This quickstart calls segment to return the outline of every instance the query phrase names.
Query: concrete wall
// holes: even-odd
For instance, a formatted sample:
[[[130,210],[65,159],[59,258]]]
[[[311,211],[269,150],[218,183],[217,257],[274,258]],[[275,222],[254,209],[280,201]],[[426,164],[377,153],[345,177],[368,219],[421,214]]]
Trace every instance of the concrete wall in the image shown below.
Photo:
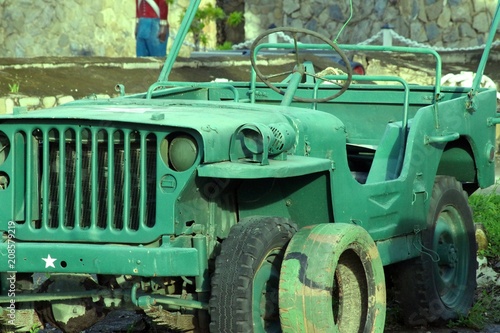
[[[0,0],[0,57],[73,56],[92,56],[129,57],[135,55],[134,25],[135,7],[134,0],[117,1],[113,0]],[[384,24],[392,24],[397,33],[418,42],[450,48],[476,46],[484,43],[496,3],[496,0],[352,0],[354,11],[352,19],[342,34],[338,35],[338,43],[355,43],[360,42],[376,34]],[[253,39],[273,23],[278,26],[285,26],[303,27],[320,32],[335,39],[349,15],[349,1],[313,0],[245,0],[245,22],[246,39]],[[180,20],[180,15],[190,0],[176,0],[170,11],[169,19],[172,32],[176,33]],[[207,31],[215,37],[214,24]],[[203,0],[202,4],[207,3],[213,0]],[[208,47],[214,47],[213,42]]]

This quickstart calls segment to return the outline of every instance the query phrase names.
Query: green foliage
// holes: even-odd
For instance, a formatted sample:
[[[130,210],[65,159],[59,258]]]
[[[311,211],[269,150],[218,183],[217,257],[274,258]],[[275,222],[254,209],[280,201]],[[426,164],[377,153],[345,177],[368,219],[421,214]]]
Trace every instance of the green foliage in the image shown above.
[[[15,94],[19,93],[20,85],[19,79],[17,75],[15,75],[15,78],[12,78],[10,79],[11,83],[8,83],[9,91],[10,93]]]
[[[30,329],[29,332],[30,333],[35,333],[39,332],[42,327],[41,326],[37,324],[33,324]]]
[[[215,7],[211,4],[207,4],[204,8],[198,10],[195,15],[195,20],[205,21],[210,20],[222,19],[225,18],[225,14],[223,10],[219,7]]]
[[[18,83],[14,83],[12,84],[8,84],[10,92],[11,93],[17,93],[19,92],[20,84]]]
[[[482,223],[488,239],[488,245],[487,249],[480,252],[479,254],[487,257],[490,264],[500,261],[500,225],[499,221],[500,215],[500,195],[496,195],[496,187],[491,194],[475,194],[469,197],[469,203],[473,211],[473,218],[476,223]],[[467,316],[462,316],[456,321],[449,323],[448,327],[466,327],[478,330],[484,329],[486,325],[500,322],[500,285],[491,284],[480,289],[473,306]]]
[[[500,286],[495,286],[488,290],[482,290],[475,303],[469,312],[467,316],[461,316],[457,321],[451,322],[448,326],[452,328],[457,327],[466,327],[478,330],[483,330],[486,325],[499,322],[500,314]]]
[[[199,37],[199,42],[206,47],[206,46],[208,43],[208,36],[207,38],[206,34],[201,34]]]
[[[500,258],[500,195],[496,195],[494,190],[493,193],[485,195],[479,194],[475,194],[470,197],[469,200],[470,205],[473,211],[473,218],[476,223],[483,223],[488,240],[488,248],[480,253],[488,258],[490,262],[497,262]]]
[[[203,30],[207,24],[216,20],[224,20],[225,18],[227,24],[231,27],[235,27],[242,23],[244,18],[243,13],[238,11],[233,12],[228,15],[224,12],[222,8],[209,4],[204,7],[198,9],[192,22],[189,30],[193,35],[195,47],[198,51],[201,43],[205,48],[208,42],[208,37]],[[184,14],[181,18],[181,22],[184,16]]]
[[[243,13],[239,11],[235,11],[235,12],[230,13],[227,18],[226,23],[231,27],[235,27],[242,23],[244,19]]]
[[[217,48],[219,50],[232,50],[232,46],[233,44],[231,42],[227,41],[225,41],[222,45],[218,45]]]
[[[20,80],[17,74],[13,77],[7,78],[10,83],[8,81],[7,84],[9,89],[9,93],[14,94],[15,94],[19,93],[20,87]]]

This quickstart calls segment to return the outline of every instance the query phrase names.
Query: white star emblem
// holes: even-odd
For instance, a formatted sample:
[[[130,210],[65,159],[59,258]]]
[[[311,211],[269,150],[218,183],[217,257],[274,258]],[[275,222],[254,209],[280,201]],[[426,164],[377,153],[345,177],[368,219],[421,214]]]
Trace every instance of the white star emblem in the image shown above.
[[[43,261],[45,261],[45,268],[51,267],[55,268],[54,262],[58,259],[52,258],[51,257],[49,253],[47,257],[48,258],[42,258]]]

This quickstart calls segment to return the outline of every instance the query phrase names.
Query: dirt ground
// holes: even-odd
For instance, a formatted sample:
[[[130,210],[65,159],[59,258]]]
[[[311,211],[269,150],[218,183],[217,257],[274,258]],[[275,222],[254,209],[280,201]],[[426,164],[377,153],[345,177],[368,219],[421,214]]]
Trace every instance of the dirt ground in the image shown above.
[[[116,94],[115,88],[116,84],[124,84],[126,93],[134,93],[145,92],[151,84],[157,81],[161,68],[161,62],[157,60],[132,58],[97,58],[83,57],[81,58],[42,58],[22,59],[0,58],[0,96],[5,96],[12,92],[13,87],[17,86],[21,95],[42,97],[47,96],[69,95],[77,99],[94,94],[107,94],[111,96]],[[169,77],[169,81],[210,81],[216,78],[225,78],[235,81],[248,81],[250,77],[250,64],[247,57],[220,57],[216,58],[204,57],[196,59],[180,59],[184,66],[174,68]],[[365,67],[369,75],[381,68],[413,71],[420,77],[433,77],[434,64],[429,59],[411,56],[386,59],[379,58],[368,55],[359,58]],[[447,62],[443,57],[443,75],[447,73],[459,73],[463,70],[474,70],[479,62],[479,54],[474,54],[469,56],[465,62]],[[485,74],[500,85],[500,61],[489,61]],[[272,68],[273,72],[291,70],[293,65],[289,64]],[[241,65],[236,66],[217,66],[235,58]],[[321,58],[318,68],[325,68],[333,64]],[[124,69],[122,64],[132,64],[132,67],[150,67],[148,68]],[[44,64],[45,68],[41,68],[36,64]],[[191,69],[193,63],[199,67]],[[65,66],[72,63],[71,67]],[[314,58],[316,64],[318,60]]]
[[[124,84],[126,93],[136,93],[145,92],[151,84],[158,80],[162,65],[158,60],[130,58],[38,58],[27,60],[0,58],[0,96],[5,96],[12,92],[12,86],[19,85],[19,94],[29,96],[47,96],[70,95],[78,99],[94,94],[107,94],[111,96],[117,94],[114,87],[118,84]],[[197,82],[210,81],[220,77],[236,81],[248,81],[250,77],[250,65],[248,60],[243,66],[230,66],[216,65],[226,63],[231,60],[227,56],[210,59],[182,59],[182,65],[173,69],[169,77],[169,81],[192,81]],[[124,69],[123,67],[140,67],[135,69]],[[289,71],[292,66],[285,66]],[[209,65],[203,65],[205,61]],[[43,68],[38,64],[43,64]]]
[[[0,96],[9,94],[13,85],[17,84],[19,88],[19,94],[30,96],[46,96],[69,95],[77,99],[94,94],[107,94],[111,96],[116,95],[115,87],[117,83],[125,85],[126,93],[134,93],[145,92],[151,84],[157,81],[161,68],[153,68],[123,69],[115,64],[131,63],[141,67],[141,61],[135,58],[119,59],[106,59],[101,63],[99,59],[79,58],[70,59],[52,58],[34,59],[32,62],[57,65],[65,64],[69,61],[73,62],[73,67],[45,68],[30,67],[26,68],[0,68]],[[174,69],[169,77],[170,81],[209,81],[219,77],[223,77],[235,80],[249,80],[249,68],[219,68],[205,67],[195,68],[183,67]],[[0,58],[0,67],[8,62],[18,63],[19,59],[12,59]],[[101,66],[107,62],[113,62],[111,66]]]

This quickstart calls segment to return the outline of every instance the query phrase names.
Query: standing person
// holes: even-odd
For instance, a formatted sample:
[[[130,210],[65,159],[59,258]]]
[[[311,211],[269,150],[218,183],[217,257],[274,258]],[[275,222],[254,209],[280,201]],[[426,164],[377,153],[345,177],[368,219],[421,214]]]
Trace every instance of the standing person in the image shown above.
[[[136,0],[136,27],[135,31],[136,43],[136,53],[137,57],[149,56],[164,57],[166,56],[166,49],[169,32],[169,27],[167,19],[168,15],[168,6],[166,0]]]

